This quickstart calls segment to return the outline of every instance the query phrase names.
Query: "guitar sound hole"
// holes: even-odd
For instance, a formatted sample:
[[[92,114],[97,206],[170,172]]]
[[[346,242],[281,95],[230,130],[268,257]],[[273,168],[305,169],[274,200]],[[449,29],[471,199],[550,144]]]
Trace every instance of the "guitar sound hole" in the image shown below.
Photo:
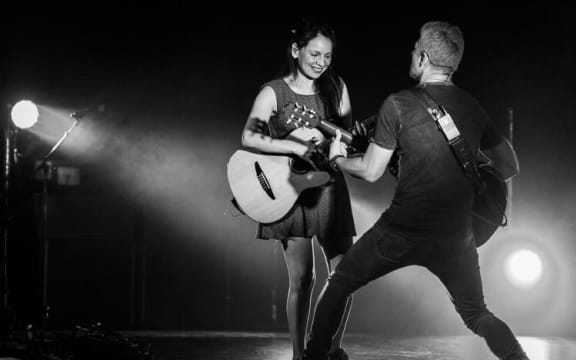
[[[306,161],[300,158],[292,158],[290,162],[290,166],[292,171],[295,173],[301,174],[306,173],[312,170],[313,170],[312,166]]]

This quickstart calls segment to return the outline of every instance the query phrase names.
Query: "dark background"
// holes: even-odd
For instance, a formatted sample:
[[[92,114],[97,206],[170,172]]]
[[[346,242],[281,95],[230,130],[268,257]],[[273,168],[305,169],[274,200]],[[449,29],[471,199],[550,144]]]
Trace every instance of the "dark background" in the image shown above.
[[[240,145],[240,135],[258,87],[278,74],[295,16],[221,16],[179,5],[167,20],[162,14],[140,18],[134,13],[126,23],[121,16],[92,18],[64,17],[35,27],[5,26],[2,74],[4,119],[8,122],[10,105],[25,97],[66,118],[72,111],[105,103],[105,109],[85,117],[51,158],[54,166],[80,168],[80,186],[62,186],[50,181],[47,196],[47,281],[43,282],[41,184],[33,179],[31,168],[57,141],[64,128],[48,136],[24,131],[18,132],[18,157],[9,241],[9,271],[10,303],[16,324],[41,323],[44,288],[50,311],[46,326],[65,327],[97,320],[117,329],[204,330],[286,330],[284,306],[288,280],[279,246],[255,239],[255,223],[230,213],[230,196],[225,171],[228,158]],[[454,83],[474,93],[504,133],[512,137],[521,165],[521,173],[513,182],[511,225],[480,250],[488,305],[522,333],[575,334],[574,285],[576,175],[572,158],[576,151],[574,114],[573,66],[576,62],[572,8],[531,8],[518,10],[471,8],[464,10],[407,10],[365,15],[327,16],[338,34],[334,65],[349,87],[355,118],[362,119],[376,112],[387,94],[413,84],[408,76],[411,49],[424,21],[447,20],[463,28],[467,49]],[[438,281],[419,268],[410,268],[379,280],[358,292],[349,330],[391,333],[456,333],[465,331]],[[503,281],[499,254],[515,244],[528,244],[544,253],[545,283],[532,292],[509,290]],[[389,203],[394,184],[388,174],[375,185],[349,178],[358,234],[362,234]],[[325,271],[318,267],[317,287],[324,283]],[[317,247],[317,263],[324,262]]]

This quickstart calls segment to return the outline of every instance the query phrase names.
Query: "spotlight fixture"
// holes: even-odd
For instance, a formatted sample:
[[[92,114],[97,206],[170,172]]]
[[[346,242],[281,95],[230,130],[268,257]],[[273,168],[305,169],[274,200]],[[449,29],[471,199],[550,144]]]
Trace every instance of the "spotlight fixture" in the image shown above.
[[[527,249],[519,249],[509,254],[505,260],[505,274],[510,283],[519,288],[527,289],[536,285],[540,279],[543,269],[542,261],[539,255],[534,251]]]
[[[31,127],[38,121],[39,113],[37,106],[33,102],[29,100],[21,100],[15,104],[12,108],[11,113],[11,118],[16,127],[23,129],[27,129]]]

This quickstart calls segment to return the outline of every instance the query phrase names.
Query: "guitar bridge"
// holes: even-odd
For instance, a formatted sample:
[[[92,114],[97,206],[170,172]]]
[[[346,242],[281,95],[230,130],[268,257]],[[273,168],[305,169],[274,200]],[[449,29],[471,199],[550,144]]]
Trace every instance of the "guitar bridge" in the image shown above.
[[[258,181],[259,181],[260,185],[268,196],[273,200],[275,200],[276,199],[269,182],[258,162],[255,162],[254,164],[257,177]]]

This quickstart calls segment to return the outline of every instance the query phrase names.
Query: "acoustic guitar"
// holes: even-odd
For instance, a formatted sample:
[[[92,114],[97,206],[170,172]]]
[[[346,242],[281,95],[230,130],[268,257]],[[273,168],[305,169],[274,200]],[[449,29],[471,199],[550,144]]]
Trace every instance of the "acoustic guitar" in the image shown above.
[[[488,241],[499,227],[507,225],[506,209],[507,205],[508,189],[506,184],[496,170],[488,164],[484,163],[478,163],[477,167],[479,175],[479,183],[480,189],[477,190],[475,200],[473,207],[473,226],[476,246],[480,247]]]
[[[302,162],[299,158],[291,156],[260,153],[244,149],[238,149],[230,158],[227,165],[227,174],[229,186],[234,197],[235,204],[242,212],[255,221],[265,224],[273,223],[280,220],[289,213],[301,193],[307,189],[324,185],[333,179],[328,171],[320,171],[308,166],[301,166]],[[298,130],[303,129],[317,129],[325,135],[334,136],[339,129],[342,134],[342,141],[350,146],[352,152],[358,152],[365,151],[369,143],[368,138],[355,135],[350,131],[341,128],[331,122],[321,118],[315,111],[297,103],[289,103],[283,109],[280,115],[282,120],[292,129],[290,137],[299,137]],[[377,119],[373,116],[361,122],[368,128],[373,128],[373,122]]]

